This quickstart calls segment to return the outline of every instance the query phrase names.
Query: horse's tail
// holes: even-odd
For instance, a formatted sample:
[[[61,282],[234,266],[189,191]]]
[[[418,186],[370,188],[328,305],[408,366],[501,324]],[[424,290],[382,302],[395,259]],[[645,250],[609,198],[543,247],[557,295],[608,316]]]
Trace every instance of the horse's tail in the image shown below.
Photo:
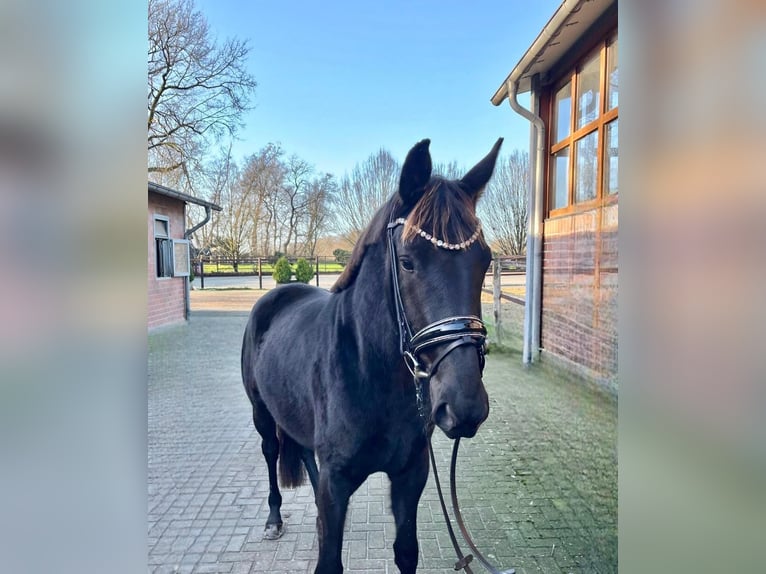
[[[279,471],[280,485],[285,488],[294,488],[300,486],[305,482],[306,474],[305,468],[301,457],[302,451],[302,447],[296,442],[278,426],[277,431],[279,442]]]

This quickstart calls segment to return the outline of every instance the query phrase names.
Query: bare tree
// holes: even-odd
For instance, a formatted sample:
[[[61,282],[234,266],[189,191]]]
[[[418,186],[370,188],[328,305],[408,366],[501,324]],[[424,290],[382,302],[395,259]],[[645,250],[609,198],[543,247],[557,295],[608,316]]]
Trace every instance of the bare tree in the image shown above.
[[[508,255],[518,255],[525,252],[528,215],[529,165],[528,152],[515,150],[510,155],[499,160],[492,178],[479,205],[479,209],[486,231],[502,253]]]
[[[247,159],[243,171],[243,179],[245,184],[251,191],[253,225],[251,243],[253,251],[259,255],[274,253],[282,242],[276,231],[283,201],[282,192],[286,172],[286,168],[282,158],[284,153],[278,144],[270,143],[261,150]]]
[[[434,175],[439,175],[446,179],[457,180],[461,178],[467,171],[454,160],[448,163],[440,163],[434,164],[432,171]]]
[[[307,204],[308,187],[314,168],[306,161],[294,154],[289,158],[286,168],[286,180],[283,186],[285,212],[283,216],[287,231],[281,251],[286,254],[291,254],[291,243],[294,251],[298,233],[298,226]]]
[[[254,222],[253,211],[253,190],[242,177],[236,166],[232,164],[230,168],[230,176],[221,191],[220,204],[223,210],[223,215],[217,227],[217,232],[212,242],[212,249],[217,254],[233,260],[234,272],[238,271],[239,262],[250,253],[250,244]]]
[[[400,168],[399,164],[387,150],[380,149],[361,164],[357,164],[350,175],[344,175],[340,182],[334,203],[334,209],[336,217],[335,226],[339,232],[345,234],[351,243],[355,243],[361,233],[372,218],[377,209],[397,190]]]
[[[212,159],[199,169],[192,172],[193,178],[185,178],[175,186],[177,190],[183,183],[192,195],[201,196],[196,190],[207,190],[208,201],[220,205],[224,204],[224,196],[231,182],[236,176],[236,166],[231,157],[231,146],[226,150],[222,150],[220,156]],[[198,229],[193,236],[195,247],[203,253],[209,253],[216,242],[216,238],[220,235],[223,220],[228,216],[228,211],[221,212],[211,211],[209,223]],[[205,209],[190,203],[187,207],[187,228],[191,228],[202,220],[205,215]]]
[[[202,149],[225,134],[233,135],[239,126],[243,112],[248,109],[250,97],[256,85],[254,78],[244,68],[249,49],[246,42],[229,38],[220,46],[212,39],[207,21],[195,8],[192,0],[149,0],[148,34],[149,38],[148,65],[148,134],[149,172],[167,172],[186,168],[201,155]]]
[[[315,254],[317,242],[322,233],[327,229],[330,220],[331,202],[337,190],[337,183],[331,173],[321,177],[313,179],[308,187],[300,232],[301,239],[299,255],[311,256]]]

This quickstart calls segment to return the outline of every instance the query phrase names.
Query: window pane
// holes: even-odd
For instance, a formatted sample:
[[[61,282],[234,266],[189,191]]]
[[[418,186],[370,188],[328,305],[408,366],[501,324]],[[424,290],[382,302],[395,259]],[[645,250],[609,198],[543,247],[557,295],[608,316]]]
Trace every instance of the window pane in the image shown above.
[[[559,142],[568,136],[570,132],[571,114],[571,82],[567,82],[556,94],[555,99],[555,103],[553,123],[553,132],[555,135],[555,142]]]
[[[616,36],[607,49],[607,110],[610,110],[618,106],[619,79],[618,72],[618,45]]]
[[[599,113],[600,91],[600,54],[596,53],[592,59],[585,63],[582,69],[577,75],[577,102],[576,127],[578,129],[597,119]]]
[[[189,241],[185,240],[172,240],[173,252],[173,277],[189,276],[190,262]]]
[[[598,130],[590,133],[586,136],[575,142],[575,202],[577,203],[589,200],[596,197],[598,177],[598,157],[597,153],[598,147]]]
[[[155,243],[156,247],[155,251],[156,263],[156,273],[157,277],[163,277],[165,268],[164,263],[163,239],[155,239]]]
[[[173,273],[172,258],[172,240],[167,239],[155,238],[156,246],[157,277],[172,277]]]
[[[169,237],[169,221],[160,219],[154,219],[154,237]]]
[[[611,194],[618,193],[618,120],[615,120],[606,125],[605,140],[604,177],[604,189],[606,193]]]
[[[568,185],[569,163],[569,146],[552,155],[552,171],[550,195],[550,209],[556,209],[568,206]]]

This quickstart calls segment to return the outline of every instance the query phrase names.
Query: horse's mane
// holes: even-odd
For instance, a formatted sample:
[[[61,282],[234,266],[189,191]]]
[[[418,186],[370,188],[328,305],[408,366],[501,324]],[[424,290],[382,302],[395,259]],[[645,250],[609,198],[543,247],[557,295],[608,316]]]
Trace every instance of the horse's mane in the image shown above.
[[[338,292],[350,286],[355,280],[368,247],[382,242],[385,237],[387,223],[395,218],[402,217],[406,219],[403,234],[403,241],[410,241],[418,236],[418,230],[422,230],[431,235],[450,243],[460,243],[468,240],[476,230],[479,224],[474,201],[457,181],[452,181],[436,176],[431,178],[419,200],[409,211],[404,207],[398,193],[393,195],[376,213],[370,223],[361,234],[353,249],[347,265],[331,289],[332,292]],[[484,241],[480,234],[480,241]]]

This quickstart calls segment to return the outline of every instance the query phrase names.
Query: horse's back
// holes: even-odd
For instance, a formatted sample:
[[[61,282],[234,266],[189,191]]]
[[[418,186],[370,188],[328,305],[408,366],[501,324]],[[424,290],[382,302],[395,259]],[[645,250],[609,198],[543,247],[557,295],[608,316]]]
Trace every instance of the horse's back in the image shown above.
[[[262,331],[267,329],[275,318],[287,312],[293,312],[297,306],[324,304],[330,296],[328,292],[322,289],[301,283],[295,283],[280,286],[270,291],[258,300],[251,311],[248,328],[255,327]]]
[[[289,325],[296,323],[309,321],[324,305],[331,295],[327,291],[301,283],[280,286],[268,292],[255,303],[251,311],[245,333],[243,344],[243,362],[245,353],[253,355],[261,346],[265,337],[284,336],[289,336]]]
[[[251,311],[243,339],[242,354],[242,369],[243,383],[252,402],[256,397],[265,403],[279,424],[288,430],[291,426],[280,414],[312,410],[311,372],[321,353],[327,353],[317,343],[326,337],[322,330],[328,326],[321,320],[332,295],[327,291],[303,284],[290,284],[275,288],[258,300]],[[304,412],[301,428],[294,428],[293,437],[306,445],[313,426],[313,413]]]

